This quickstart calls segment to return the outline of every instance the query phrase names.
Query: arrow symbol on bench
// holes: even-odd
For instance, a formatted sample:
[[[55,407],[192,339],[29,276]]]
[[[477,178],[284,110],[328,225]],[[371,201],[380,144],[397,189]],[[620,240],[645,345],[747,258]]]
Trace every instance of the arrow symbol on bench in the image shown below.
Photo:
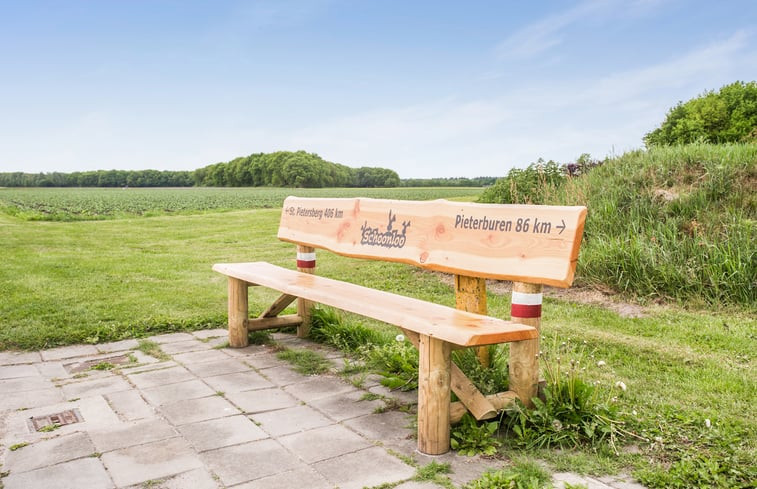
[[[562,234],[562,233],[566,227],[566,225],[564,219],[561,219],[562,223],[562,225],[560,226],[556,226],[557,229],[560,229],[560,233],[558,234]]]

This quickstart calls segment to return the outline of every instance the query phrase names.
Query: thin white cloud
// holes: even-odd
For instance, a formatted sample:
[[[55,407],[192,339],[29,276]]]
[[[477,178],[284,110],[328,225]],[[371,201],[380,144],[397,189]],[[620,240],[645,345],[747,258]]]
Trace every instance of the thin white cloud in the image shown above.
[[[586,0],[566,10],[548,16],[520,28],[498,44],[495,49],[497,56],[502,60],[513,60],[530,59],[560,45],[564,42],[565,35],[563,31],[575,24],[591,19],[610,19],[617,15],[631,16],[645,13],[661,4],[665,0],[637,0],[633,1],[613,0]]]
[[[717,88],[736,79],[746,63],[754,65],[755,56],[748,51],[750,35],[739,31],[727,39],[692,50],[666,62],[608,75],[598,79],[544,84],[509,90],[507,95],[469,101],[453,99],[438,100],[416,105],[354,114],[306,127],[281,140],[286,147],[305,147],[333,161],[384,166],[396,169],[401,177],[502,175],[515,166],[523,166],[541,157],[567,162],[587,151],[598,158],[641,147],[643,135],[661,122],[666,110],[682,98],[686,99],[709,88]]]

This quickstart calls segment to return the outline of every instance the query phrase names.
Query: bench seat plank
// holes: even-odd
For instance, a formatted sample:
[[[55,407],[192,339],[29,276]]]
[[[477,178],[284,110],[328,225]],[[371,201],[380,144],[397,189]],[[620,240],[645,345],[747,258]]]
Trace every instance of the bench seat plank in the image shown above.
[[[461,346],[475,346],[534,339],[538,337],[538,330],[533,327],[487,316],[462,311],[449,307],[349,283],[294,271],[264,262],[215,264],[212,270],[248,283],[274,289],[286,294],[300,297],[375,319]]]

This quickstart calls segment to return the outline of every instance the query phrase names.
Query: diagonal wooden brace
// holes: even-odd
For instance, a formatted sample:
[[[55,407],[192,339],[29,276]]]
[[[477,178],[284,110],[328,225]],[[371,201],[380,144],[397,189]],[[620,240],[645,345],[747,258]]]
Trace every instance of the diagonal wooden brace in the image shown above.
[[[259,318],[266,318],[275,317],[279,315],[282,311],[294,301],[297,297],[292,295],[286,294],[282,294],[279,298],[275,300],[267,310],[260,314]]]
[[[497,410],[491,402],[486,398],[454,363],[450,361],[450,387],[468,411],[470,411],[477,420],[490,419],[496,415]],[[402,329],[406,336],[415,347],[419,349],[420,338],[420,334],[407,330]]]

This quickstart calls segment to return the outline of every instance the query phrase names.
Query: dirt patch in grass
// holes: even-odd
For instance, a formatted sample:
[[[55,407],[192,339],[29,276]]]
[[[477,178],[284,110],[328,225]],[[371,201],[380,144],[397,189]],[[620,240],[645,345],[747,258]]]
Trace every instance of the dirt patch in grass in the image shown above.
[[[573,286],[566,289],[548,286],[544,286],[543,293],[545,297],[553,298],[601,307],[616,312],[621,318],[641,318],[647,315],[645,308],[640,305],[621,301],[617,294],[588,287]],[[487,280],[487,291],[497,295],[506,295],[512,292],[512,282],[507,281]],[[436,274],[442,282],[454,288],[454,280],[453,275],[439,272],[430,272]]]

